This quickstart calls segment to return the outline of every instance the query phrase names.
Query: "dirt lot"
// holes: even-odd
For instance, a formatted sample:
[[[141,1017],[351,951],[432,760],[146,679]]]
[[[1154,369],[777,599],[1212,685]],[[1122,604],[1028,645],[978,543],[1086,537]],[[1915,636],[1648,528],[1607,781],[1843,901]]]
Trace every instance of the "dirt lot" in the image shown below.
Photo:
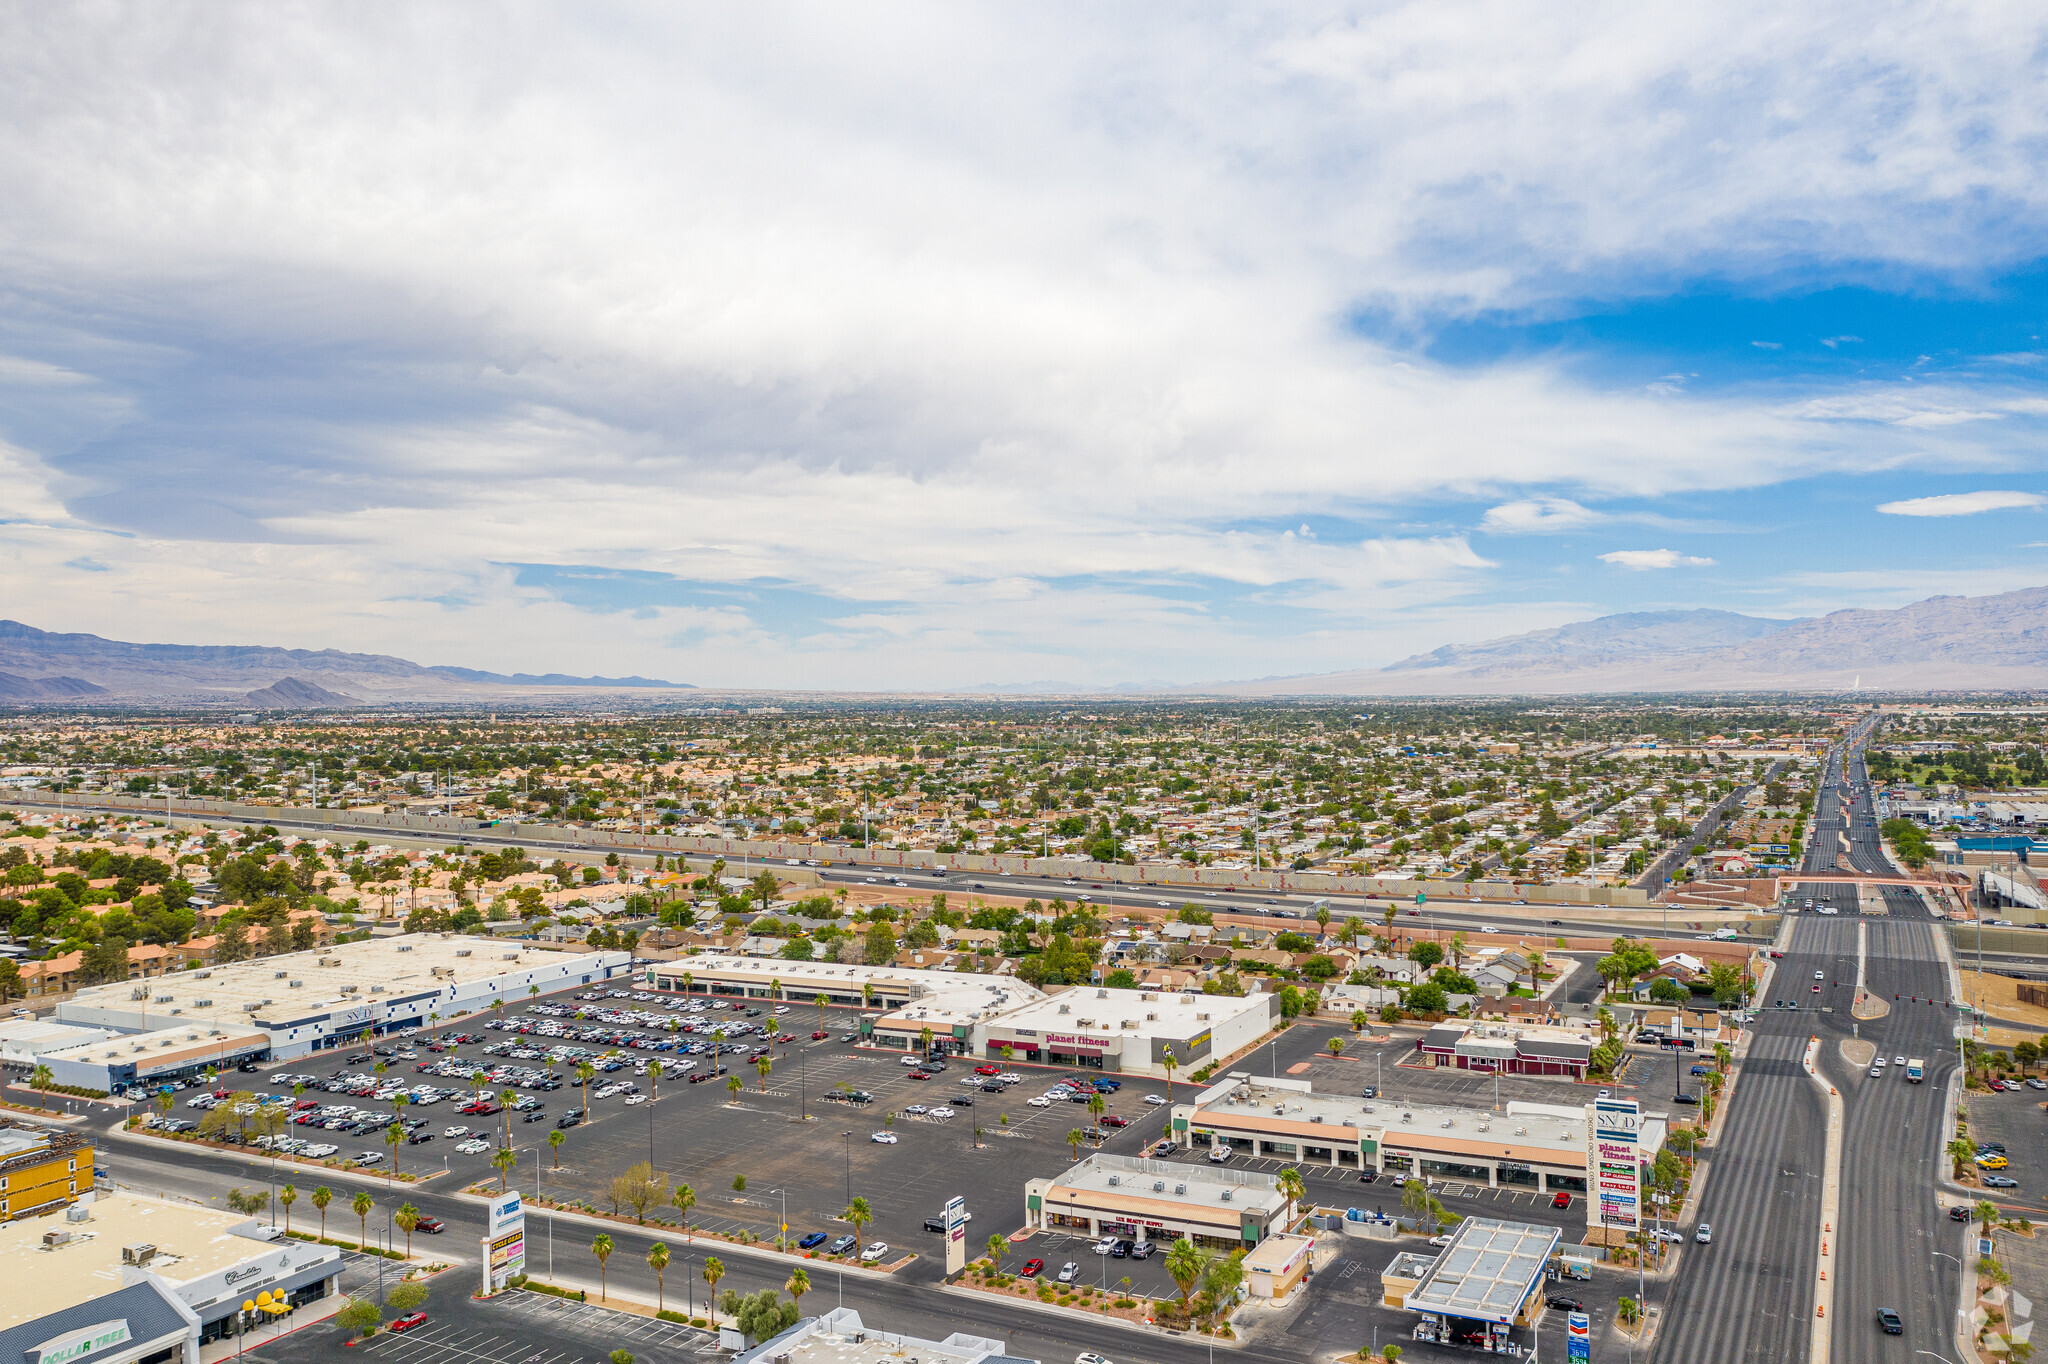
[[[2019,1002],[2017,991],[2019,982],[2014,978],[1989,972],[1964,970],[1961,975],[1965,999],[1980,1005],[1983,1010],[1997,1017],[2020,1023],[2037,1025],[2039,1031],[2048,1033],[2048,1008]]]

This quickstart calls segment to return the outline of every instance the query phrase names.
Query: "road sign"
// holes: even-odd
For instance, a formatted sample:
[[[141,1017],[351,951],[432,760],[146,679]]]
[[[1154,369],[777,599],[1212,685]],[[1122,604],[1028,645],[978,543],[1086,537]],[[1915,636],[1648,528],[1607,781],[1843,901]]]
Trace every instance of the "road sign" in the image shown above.
[[[1418,892],[1415,898],[1415,904],[1420,905],[1426,903],[1426,893]]]

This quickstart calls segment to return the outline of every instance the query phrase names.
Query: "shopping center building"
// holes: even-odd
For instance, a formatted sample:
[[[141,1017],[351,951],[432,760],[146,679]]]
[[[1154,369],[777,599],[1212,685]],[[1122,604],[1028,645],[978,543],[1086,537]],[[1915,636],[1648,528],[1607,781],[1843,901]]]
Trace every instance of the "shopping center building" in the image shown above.
[[[280,1237],[267,1224],[246,1216],[122,1193],[91,1197],[58,1214],[0,1225],[0,1314],[0,1359],[62,1359],[65,1364],[197,1364],[201,1344],[249,1327],[241,1306],[266,1294],[282,1317],[336,1292],[343,1257],[338,1249]]]
[[[629,970],[627,952],[563,953],[524,944],[457,934],[408,934],[197,969],[145,981],[121,982],[84,989],[56,1007],[56,1021],[78,1031],[54,1036],[27,1060],[49,1065],[57,1083],[102,1090],[191,1076],[245,1059],[288,1061],[396,1030],[419,1027],[555,991],[604,982]]]
[[[987,1023],[976,1053],[995,1060],[1004,1058],[1159,1078],[1188,1074],[1215,1059],[1233,1055],[1271,1030],[1280,1018],[1280,996],[1263,992],[1239,996],[1081,986],[1009,1010]]]
[[[1232,1072],[1188,1103],[1171,1108],[1173,1135],[1182,1146],[1222,1146],[1247,1155],[1501,1186],[1525,1186],[1544,1192],[1586,1192],[1593,1167],[1589,1105],[1509,1103],[1504,1111],[1315,1093],[1308,1081]],[[1650,1114],[1644,1118],[1638,1158],[1652,1162],[1665,1139],[1665,1118]]]
[[[1255,1246],[1284,1227],[1288,1204],[1275,1176],[1249,1171],[1096,1153],[1054,1177],[1029,1180],[1025,1186],[1027,1227],[1044,1230],[1064,1229],[1093,1236],[1112,1234],[1138,1240],[1172,1240],[1185,1235],[1198,1244],[1229,1250]]]

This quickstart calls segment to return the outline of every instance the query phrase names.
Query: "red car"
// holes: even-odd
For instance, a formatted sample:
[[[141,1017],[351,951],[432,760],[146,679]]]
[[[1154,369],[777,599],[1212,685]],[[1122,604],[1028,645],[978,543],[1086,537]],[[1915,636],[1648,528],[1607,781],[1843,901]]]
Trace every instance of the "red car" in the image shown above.
[[[1120,1128],[1128,1126],[1128,1120],[1120,1116],[1112,1114],[1104,1114],[1098,1120],[1101,1126],[1113,1128]]]
[[[415,1311],[392,1321],[388,1329],[393,1332],[401,1333],[423,1324],[428,1320],[425,1313],[421,1311]]]
[[[1560,1191],[1554,1195],[1552,1203],[1553,1207],[1562,1209],[1571,1207],[1571,1199],[1568,1193]]]
[[[815,1041],[824,1040],[828,1037],[828,1032],[821,1030],[812,1032],[809,1039]]]
[[[1996,1079],[1989,1080],[1989,1088],[1994,1092],[2005,1092],[2007,1086],[2002,1080]]]
[[[1020,1277],[1035,1278],[1044,1268],[1043,1259],[1034,1258],[1027,1261],[1020,1272]]]
[[[1000,1075],[1000,1068],[991,1064],[985,1064],[974,1068],[974,1074],[986,1077]]]
[[[920,1070],[913,1070],[908,1073],[907,1079],[922,1081],[932,1079],[930,1073]]]
[[[439,1234],[445,1230],[445,1225],[440,1219],[430,1216],[419,1216],[414,1227],[417,1232],[428,1234]]]

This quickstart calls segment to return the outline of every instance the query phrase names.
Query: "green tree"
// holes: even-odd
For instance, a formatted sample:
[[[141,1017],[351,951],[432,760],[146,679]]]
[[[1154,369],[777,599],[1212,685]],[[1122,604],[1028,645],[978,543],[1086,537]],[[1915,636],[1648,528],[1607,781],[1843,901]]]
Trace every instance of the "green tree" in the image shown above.
[[[320,1239],[325,1240],[324,1225],[326,1211],[334,1196],[333,1192],[325,1186],[318,1186],[311,1196],[311,1200],[320,1215]]]
[[[608,1276],[607,1269],[608,1261],[615,1248],[612,1238],[606,1233],[599,1233],[592,1243],[591,1250],[600,1265],[601,1281],[601,1300],[608,1301]]]
[[[1209,1263],[1203,1277],[1202,1288],[1215,1305],[1212,1315],[1219,1318],[1226,1314],[1236,1297],[1245,1277],[1242,1250],[1215,1257]]]
[[[670,1252],[664,1243],[657,1241],[649,1249],[646,1256],[647,1262],[657,1275],[657,1288],[658,1292],[657,1313],[665,1309],[665,1271],[670,1259]]]
[[[1008,1246],[1007,1238],[1000,1233],[992,1233],[985,1244],[993,1272],[1000,1275],[1003,1256]]]
[[[1197,1283],[1202,1279],[1207,1267],[1207,1256],[1189,1237],[1181,1236],[1174,1241],[1167,1254],[1165,1261],[1166,1272],[1178,1288],[1183,1312],[1187,1311],[1189,1297]]]
[[[359,1253],[365,1253],[367,1249],[367,1216],[374,1206],[372,1198],[367,1192],[359,1191],[353,1197],[351,1204],[352,1208],[359,1215]]]
[[[732,1075],[727,1082],[727,1089],[732,1098],[732,1102],[736,1104],[740,1093],[743,1088],[743,1083],[737,1075]]]
[[[1403,1183],[1401,1207],[1403,1212],[1411,1216],[1426,1235],[1434,1236],[1446,1217],[1443,1205],[1429,1191],[1426,1183],[1418,1178],[1411,1178]]]
[[[688,1220],[690,1212],[697,1203],[697,1196],[691,1185],[679,1184],[674,1187],[671,1194],[671,1201],[681,1214],[683,1228],[687,1237],[689,1235]]]
[[[1423,941],[1412,944],[1407,954],[1408,958],[1426,969],[1432,968],[1444,960],[1444,951],[1436,942]]]
[[[508,1190],[509,1170],[516,1164],[517,1158],[516,1150],[509,1146],[496,1149],[491,1158],[491,1164],[498,1170],[501,1183],[501,1194]]]
[[[382,1323],[382,1314],[379,1305],[373,1297],[356,1297],[351,1299],[334,1315],[335,1324],[350,1335],[361,1338],[373,1335]]]
[[[1297,1167],[1288,1167],[1281,1172],[1277,1179],[1278,1189],[1288,1201],[1288,1224],[1291,1229],[1294,1221],[1295,1207],[1306,1196],[1305,1183],[1302,1175]]]
[[[857,1240],[863,1236],[865,1226],[872,1223],[874,1216],[871,1206],[864,1197],[854,1197],[843,1213],[844,1220],[854,1226]]]
[[[1340,1057],[1346,1046],[1346,1040],[1340,1035],[1330,1037],[1327,1044],[1330,1054],[1334,1057]]]
[[[1072,1128],[1066,1138],[1070,1146],[1073,1159],[1078,1160],[1078,1154],[1080,1147],[1086,1140],[1084,1133],[1080,1128]]]
[[[291,1209],[298,1197],[298,1192],[293,1184],[286,1184],[279,1192],[278,1199],[284,1209],[286,1234],[290,1235],[290,1221]]]
[[[800,1301],[802,1296],[811,1289],[811,1285],[807,1272],[800,1267],[794,1270],[784,1286],[785,1291],[791,1294],[792,1304],[798,1307],[800,1316]]]
[[[558,1128],[550,1131],[546,1140],[553,1153],[553,1167],[559,1170],[559,1151],[561,1147],[567,1140],[565,1132]]]
[[[418,1225],[422,1215],[415,1206],[408,1202],[400,1207],[394,1215],[393,1222],[406,1238],[406,1256],[410,1258],[410,1239]]]
[[[721,1261],[714,1256],[707,1257],[701,1273],[711,1292],[715,1295],[718,1282],[724,1277],[726,1270]],[[707,1315],[711,1315],[715,1326],[715,1315],[707,1304]]]
[[[38,1092],[38,1111],[47,1109],[47,1090],[54,1081],[53,1072],[47,1064],[39,1062],[33,1069],[30,1076],[30,1086]]]

